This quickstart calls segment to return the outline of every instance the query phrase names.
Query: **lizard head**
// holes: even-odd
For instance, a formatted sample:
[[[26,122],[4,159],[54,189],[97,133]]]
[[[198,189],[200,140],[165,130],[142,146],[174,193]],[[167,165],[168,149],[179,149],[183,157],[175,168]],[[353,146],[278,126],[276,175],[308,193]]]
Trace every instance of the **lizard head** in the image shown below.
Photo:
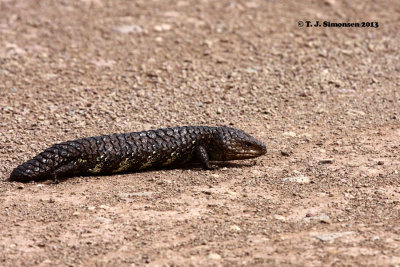
[[[241,130],[236,129],[228,127],[217,127],[216,132],[217,138],[216,147],[214,150],[214,155],[210,155],[210,160],[227,160],[246,159],[258,157],[266,154],[267,150],[265,145],[260,141],[248,134]]]

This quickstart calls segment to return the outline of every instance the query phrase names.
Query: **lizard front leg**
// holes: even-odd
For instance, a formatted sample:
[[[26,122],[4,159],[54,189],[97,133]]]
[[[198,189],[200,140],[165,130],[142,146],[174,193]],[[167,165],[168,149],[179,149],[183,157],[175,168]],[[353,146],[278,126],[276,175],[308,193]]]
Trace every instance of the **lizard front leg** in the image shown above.
[[[207,170],[211,170],[214,169],[211,165],[209,161],[208,153],[207,152],[205,148],[206,147],[199,145],[196,149],[196,156],[199,160],[203,168]]]

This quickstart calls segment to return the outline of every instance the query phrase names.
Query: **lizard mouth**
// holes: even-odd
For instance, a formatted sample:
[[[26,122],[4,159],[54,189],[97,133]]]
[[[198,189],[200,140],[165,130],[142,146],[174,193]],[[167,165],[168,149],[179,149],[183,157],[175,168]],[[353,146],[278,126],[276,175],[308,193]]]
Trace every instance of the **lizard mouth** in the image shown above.
[[[238,159],[248,159],[258,157],[263,155],[266,154],[267,150],[265,146],[257,150],[250,150],[242,151],[238,153],[237,150],[235,153],[231,153],[227,155],[228,160],[231,159],[231,160]]]

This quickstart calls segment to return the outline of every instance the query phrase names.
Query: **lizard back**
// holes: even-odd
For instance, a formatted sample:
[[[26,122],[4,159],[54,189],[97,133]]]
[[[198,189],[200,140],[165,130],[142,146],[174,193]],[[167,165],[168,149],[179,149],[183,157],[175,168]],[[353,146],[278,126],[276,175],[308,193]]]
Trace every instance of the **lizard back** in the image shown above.
[[[261,142],[239,130],[227,127],[185,126],[138,132],[106,135],[79,139],[55,144],[38,155],[15,168],[10,176],[10,180],[26,182],[31,180],[40,181],[48,178],[65,177],[80,175],[99,175],[141,170],[151,167],[158,167],[181,164],[192,160],[196,158],[208,166],[208,160],[229,160],[228,146],[233,144],[232,139],[236,139],[255,143],[258,147],[259,154],[265,154],[266,148]]]

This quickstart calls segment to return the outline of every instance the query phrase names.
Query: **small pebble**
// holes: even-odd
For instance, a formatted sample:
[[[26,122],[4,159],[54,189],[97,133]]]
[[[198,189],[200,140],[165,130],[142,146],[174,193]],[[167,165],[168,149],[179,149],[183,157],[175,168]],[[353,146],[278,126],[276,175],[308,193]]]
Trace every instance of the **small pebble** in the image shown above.
[[[232,225],[230,228],[231,230],[236,231],[238,232],[242,230],[239,226],[235,225]]]
[[[331,164],[335,161],[334,160],[333,158],[328,158],[330,159],[323,159],[319,160],[319,164]]]
[[[208,256],[209,259],[216,260],[220,260],[221,258],[221,256],[219,254],[215,253],[210,253]]]
[[[323,234],[312,236],[315,238],[319,239],[321,241],[325,242],[329,242],[341,237],[349,235],[353,235],[355,233],[351,231],[348,232],[330,233]]]
[[[323,223],[330,224],[331,222],[331,220],[329,216],[325,214],[315,215],[317,216],[312,216],[312,214],[308,213],[307,213],[305,218],[303,219],[306,221],[317,221]]]
[[[115,27],[113,30],[120,33],[124,34],[137,33],[141,33],[143,32],[143,28],[141,26],[137,25],[123,25],[121,26]]]
[[[285,217],[281,215],[276,214],[275,216],[274,214],[274,218],[279,221],[283,221],[281,222],[286,221],[286,217]]]
[[[106,223],[110,221],[109,219],[102,217],[96,217],[93,221],[93,222],[98,223]]]
[[[285,182],[294,182],[302,184],[310,183],[310,178],[306,176],[302,175],[298,175],[300,176],[294,176],[281,179]]]
[[[281,155],[284,156],[288,156],[292,153],[289,151],[285,150],[281,150]]]
[[[380,165],[384,165],[384,161],[378,161],[377,164]]]
[[[255,169],[251,171],[251,173],[257,176],[260,176],[264,174],[265,173],[256,169]]]
[[[168,24],[162,24],[160,25],[156,25],[154,28],[155,31],[159,32],[168,31],[172,29],[172,26]]]
[[[308,133],[304,133],[300,135],[302,136],[300,137],[302,137],[306,140],[310,140],[312,137],[312,135]]]
[[[336,4],[336,0],[325,0],[324,3],[329,6],[334,6]]]
[[[296,137],[296,133],[291,131],[289,132],[284,132],[282,135],[282,136],[287,137]]]

